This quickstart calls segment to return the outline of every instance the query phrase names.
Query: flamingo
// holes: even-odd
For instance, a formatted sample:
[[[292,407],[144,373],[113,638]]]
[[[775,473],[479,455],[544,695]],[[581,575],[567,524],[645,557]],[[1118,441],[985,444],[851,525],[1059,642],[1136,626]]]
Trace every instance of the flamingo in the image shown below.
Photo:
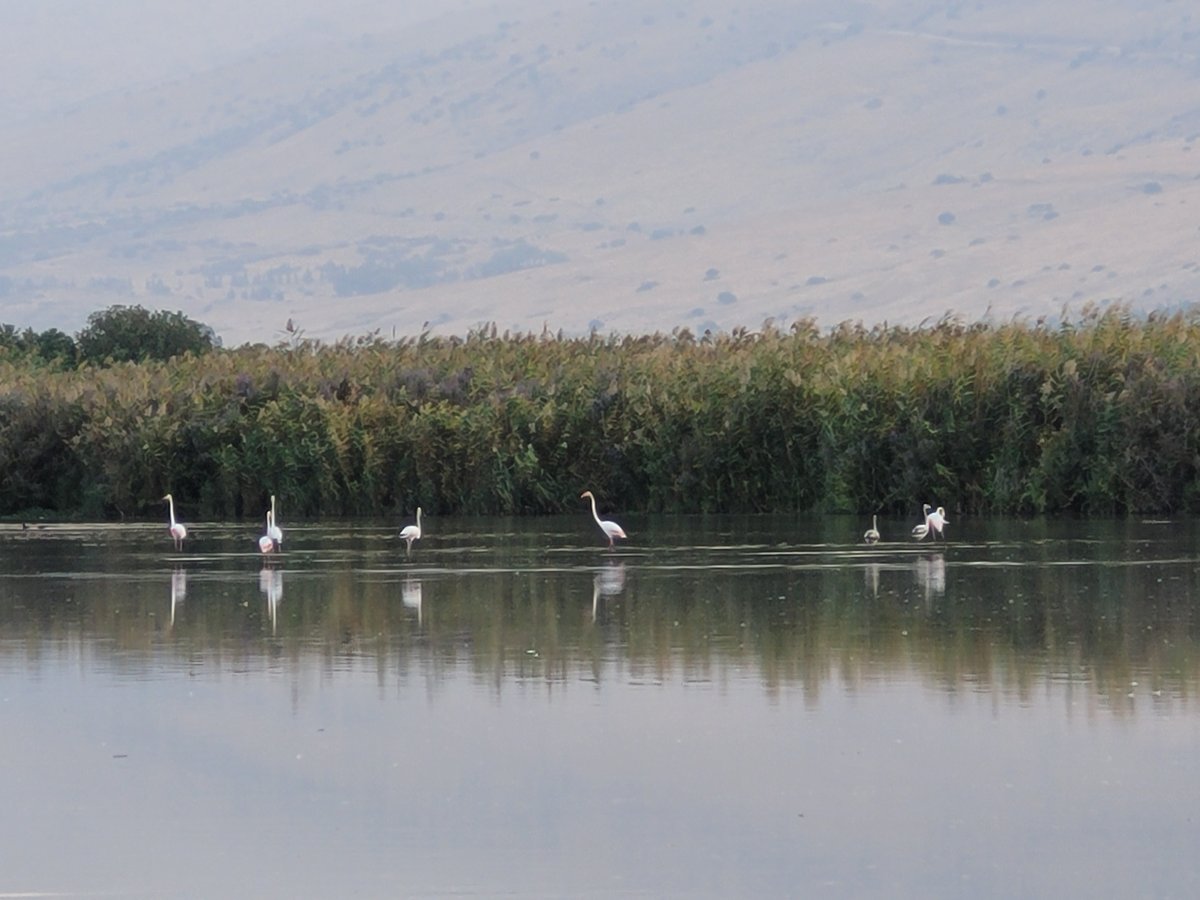
[[[174,540],[176,550],[180,551],[187,534],[186,528],[183,524],[176,521],[172,494],[169,493],[161,498],[169,503],[170,521],[169,532]]]
[[[269,510],[266,514],[266,533],[261,536],[258,540],[258,544],[260,551],[264,554],[269,554],[273,552],[277,549],[277,544],[276,540],[272,535],[272,529],[274,529],[274,521],[273,512]]]
[[[271,507],[269,521],[266,534],[270,537],[275,546],[275,550],[281,550],[281,546],[283,541],[283,533],[276,523],[276,499],[275,495],[271,495]]]
[[[601,520],[597,512],[596,501],[594,496],[590,490],[584,492],[580,495],[581,499],[585,497],[590,499],[593,517],[598,525],[604,533],[608,540],[611,548],[614,546],[614,538],[626,539],[627,536],[623,529],[616,522],[609,520]]]
[[[410,555],[413,542],[420,539],[422,535],[421,522],[421,509],[419,506],[416,511],[416,525],[406,525],[399,533],[399,538],[406,540],[406,550]]]
[[[945,512],[944,508],[939,506],[935,511],[927,514],[926,521],[935,538],[940,536],[944,540],[943,528],[948,522],[945,516]]]
[[[923,504],[923,511],[924,521],[915,526],[912,530],[912,537],[916,540],[923,540],[928,534],[930,530],[930,514],[931,508],[929,504]]]
[[[871,544],[878,542],[880,539],[880,534],[877,528],[877,516],[873,515],[872,520],[872,525],[864,534],[863,539],[866,543]]]

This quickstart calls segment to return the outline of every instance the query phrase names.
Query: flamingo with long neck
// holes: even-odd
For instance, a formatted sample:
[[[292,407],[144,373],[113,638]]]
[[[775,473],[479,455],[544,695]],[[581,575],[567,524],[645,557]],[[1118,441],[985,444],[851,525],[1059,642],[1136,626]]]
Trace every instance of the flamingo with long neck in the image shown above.
[[[277,526],[276,499],[275,495],[271,495],[271,509],[269,515],[269,520],[266,534],[270,537],[277,550],[281,549],[283,538],[283,531]]]
[[[935,539],[940,536],[945,541],[943,529],[948,522],[945,513],[944,507],[939,506],[936,510],[927,514],[926,522]]]
[[[872,526],[864,534],[864,541],[867,543],[877,543],[880,539],[880,533],[877,528],[877,516],[873,514],[872,521]]]
[[[416,525],[406,525],[399,533],[399,538],[406,540],[406,553],[411,554],[411,549],[413,542],[420,539],[422,535],[421,522],[421,509],[419,506],[416,511]]]
[[[916,540],[923,540],[928,534],[930,530],[930,516],[931,508],[929,504],[923,504],[923,511],[924,520],[913,528],[912,533],[912,537]]]
[[[268,510],[266,514],[266,532],[258,540],[258,544],[260,551],[264,554],[269,554],[273,552],[277,549],[277,543],[271,532],[274,527],[274,518],[273,511]]]
[[[178,551],[182,549],[183,542],[186,537],[187,533],[186,527],[181,523],[176,521],[172,494],[169,493],[161,498],[169,503],[169,532],[174,540],[176,550]]]
[[[614,545],[615,538],[627,539],[627,536],[623,529],[616,522],[609,520],[602,520],[598,515],[595,497],[590,490],[583,492],[580,496],[590,500],[593,517],[597,524],[604,533],[608,540],[611,549]]]

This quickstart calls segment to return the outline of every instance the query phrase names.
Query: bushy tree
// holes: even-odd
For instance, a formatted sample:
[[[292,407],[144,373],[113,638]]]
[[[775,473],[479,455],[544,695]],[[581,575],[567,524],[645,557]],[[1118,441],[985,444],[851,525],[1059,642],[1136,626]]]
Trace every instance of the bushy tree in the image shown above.
[[[68,366],[74,365],[77,355],[75,340],[55,327],[39,333],[30,328],[20,331],[12,324],[2,324],[0,328],[0,350],[19,357],[39,358],[47,362],[55,362]]]
[[[32,338],[32,344],[41,358],[47,361],[58,360],[68,365],[73,365],[77,358],[77,348],[74,339],[69,335],[56,328],[50,328]]]
[[[211,327],[190,319],[181,312],[151,311],[139,306],[115,306],[90,314],[87,326],[77,336],[78,353],[82,361],[94,363],[163,360],[188,352],[201,356],[220,344]]]

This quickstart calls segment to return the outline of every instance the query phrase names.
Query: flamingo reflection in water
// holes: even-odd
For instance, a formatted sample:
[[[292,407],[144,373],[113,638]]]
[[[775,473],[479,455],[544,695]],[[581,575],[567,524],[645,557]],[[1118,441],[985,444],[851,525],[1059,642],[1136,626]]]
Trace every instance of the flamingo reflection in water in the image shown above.
[[[265,564],[260,571],[259,583],[260,589],[266,600],[268,615],[271,623],[272,635],[276,634],[278,606],[283,598],[283,570]]]
[[[419,626],[423,624],[423,606],[422,581],[410,577],[405,580],[401,587],[401,597],[402,603],[405,607],[416,611]]]
[[[182,569],[176,568],[172,573],[171,579],[170,600],[170,624],[173,629],[175,621],[176,611],[177,605],[182,603],[186,599],[187,581],[186,571]]]
[[[614,565],[608,565],[596,571],[593,579],[592,622],[596,621],[598,610],[598,604],[601,597],[610,597],[620,595],[625,589],[626,574],[624,562]]]
[[[946,587],[946,568],[945,559],[940,551],[928,556],[921,556],[914,560],[913,565],[914,576],[917,584],[924,592],[924,599],[927,605],[933,600],[935,596],[939,597],[945,593]]]
[[[869,563],[864,566],[864,580],[867,588],[871,595],[877,597],[879,592],[881,567],[880,563]]]

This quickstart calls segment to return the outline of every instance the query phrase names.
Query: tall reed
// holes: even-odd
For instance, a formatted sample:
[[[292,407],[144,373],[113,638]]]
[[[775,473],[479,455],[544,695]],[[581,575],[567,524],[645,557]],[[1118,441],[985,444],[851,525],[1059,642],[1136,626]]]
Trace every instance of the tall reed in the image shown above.
[[[424,508],[432,513],[539,513],[575,509],[581,489],[590,488],[611,508],[663,511],[799,510],[912,513],[926,500],[969,513],[1168,513],[1200,510],[1200,317],[1190,311],[1139,318],[1112,307],[1057,325],[1023,322],[966,325],[950,318],[924,328],[842,326],[823,332],[810,321],[698,338],[687,332],[639,337],[503,334],[484,328],[462,338],[417,337],[390,342],[371,337],[328,344],[300,341],[280,347],[251,346],[106,368],[48,366],[0,354],[0,514],[42,510],[63,516],[145,516],[170,489],[192,516],[258,516],[269,494],[280,495],[293,515],[364,515]]]

